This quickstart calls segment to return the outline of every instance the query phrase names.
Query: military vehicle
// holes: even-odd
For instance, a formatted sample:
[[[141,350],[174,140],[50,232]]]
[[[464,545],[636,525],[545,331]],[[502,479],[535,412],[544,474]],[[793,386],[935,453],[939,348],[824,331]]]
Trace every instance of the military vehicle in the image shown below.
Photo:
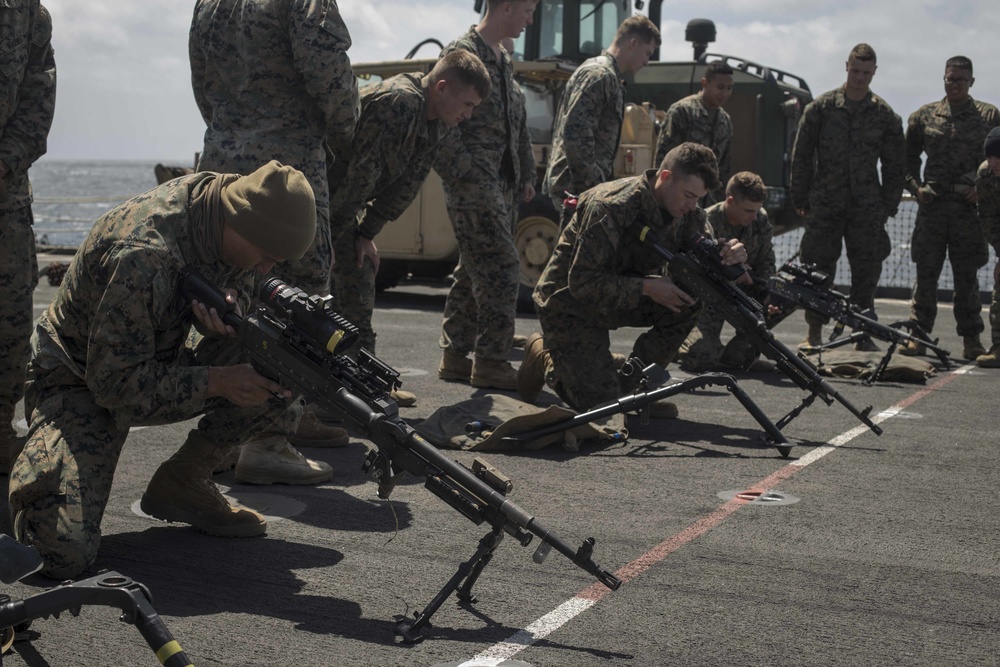
[[[687,25],[686,39],[694,44],[694,59],[682,62],[660,62],[657,58],[628,82],[626,111],[620,147],[615,162],[615,177],[634,175],[653,166],[658,124],[669,104],[699,90],[705,64],[723,58],[734,68],[735,91],[726,106],[735,126],[731,168],[759,172],[768,186],[767,209],[781,230],[800,224],[786,196],[792,145],[799,115],[812,96],[806,83],[799,77],[736,57],[706,52],[707,44],[715,40],[715,26],[710,20],[696,19]],[[551,143],[553,122],[562,88],[576,66],[611,43],[619,24],[631,14],[630,0],[544,0],[538,4],[533,23],[515,43],[515,75],[525,93],[528,125],[538,166],[539,189]],[[448,217],[440,178],[432,171],[415,201],[401,218],[389,224],[376,239],[382,260],[377,282],[380,289],[392,287],[405,276],[446,276],[453,268],[459,252]],[[547,196],[541,195],[521,205],[514,239],[521,265],[519,308],[531,311],[530,295],[559,237],[558,215]],[[416,45],[404,60],[354,64],[361,86],[402,72],[429,71],[435,59],[411,59],[424,44],[442,46],[439,40],[428,39]],[[662,0],[651,1],[648,17],[659,26]],[[474,0],[474,10],[484,12],[484,0]]]

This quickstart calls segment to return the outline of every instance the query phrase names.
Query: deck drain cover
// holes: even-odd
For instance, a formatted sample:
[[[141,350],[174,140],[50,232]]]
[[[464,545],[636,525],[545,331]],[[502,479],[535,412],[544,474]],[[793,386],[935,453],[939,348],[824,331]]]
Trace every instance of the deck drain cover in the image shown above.
[[[476,667],[477,665],[483,667],[531,667],[531,664],[518,660],[507,660],[497,663],[493,659],[488,659],[481,662],[472,660],[443,663],[437,663],[431,667]]]
[[[722,491],[717,494],[720,499],[727,501],[737,499],[745,501],[749,504],[761,506],[767,506],[788,505],[798,502],[799,498],[774,489],[769,489],[764,491],[754,490],[734,490]]]

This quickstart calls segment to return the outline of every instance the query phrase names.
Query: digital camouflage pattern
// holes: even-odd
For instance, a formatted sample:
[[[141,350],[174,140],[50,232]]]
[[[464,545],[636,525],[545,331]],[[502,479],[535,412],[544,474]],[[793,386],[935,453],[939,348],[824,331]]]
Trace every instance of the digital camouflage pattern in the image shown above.
[[[726,217],[725,208],[726,202],[722,201],[704,211],[719,243],[735,238],[742,243],[747,253],[746,267],[753,278],[766,280],[776,273],[776,262],[773,241],[773,227],[764,208],[760,209],[756,218],[750,225],[743,227],[732,225]],[[716,366],[722,357],[724,348],[721,342],[721,333],[725,320],[717,311],[708,306],[700,314],[697,325],[681,347],[680,356],[682,366],[691,370],[707,370]],[[752,286],[739,286],[760,302],[766,294],[763,288],[756,284]],[[728,347],[732,350],[745,350],[750,342],[736,334]]]
[[[53,50],[50,43],[52,30],[51,15],[37,0],[10,0],[0,3],[0,73],[0,161],[9,169],[0,182],[0,292],[3,296],[0,300],[0,414],[6,415],[22,397],[32,317],[32,293],[38,281],[31,208],[32,197],[28,174],[29,167],[46,152],[48,135],[55,107],[56,69]],[[0,440],[4,441],[10,430],[10,423],[0,423]]]
[[[599,56],[588,59],[570,77],[563,92],[554,125],[551,153],[548,161],[543,187],[560,209],[565,192],[579,194],[612,178],[614,160],[620,141],[624,110],[624,83],[616,59],[606,51]]]
[[[884,259],[891,253],[891,243],[884,223],[896,213],[903,190],[905,170],[903,131],[900,118],[882,98],[871,92],[859,102],[849,101],[842,86],[820,96],[806,106],[800,121],[793,150],[790,189],[793,205],[798,209],[806,209],[806,226],[800,248],[802,262],[813,264],[833,278],[844,245],[851,269],[850,302],[864,310],[872,309]],[[811,324],[824,324],[828,318],[808,310],[804,318]]]
[[[340,313],[359,328],[361,335],[359,345],[374,353],[376,336],[371,324],[375,290],[375,273],[371,263],[366,260],[363,267],[357,268],[355,243],[359,235],[372,240],[386,224],[398,218],[414,200],[430,170],[441,139],[450,131],[439,122],[427,120],[428,79],[417,74],[401,74],[361,89],[361,115],[353,141],[342,149],[329,171],[331,198],[331,231],[334,241],[333,293]]]
[[[515,190],[520,190],[523,194],[524,187],[529,185],[535,186],[537,179],[537,164],[535,159],[527,121],[526,99],[522,87],[514,80],[513,85],[514,95],[513,106],[512,127],[516,129],[518,138],[516,167],[515,172]],[[515,205],[513,218],[516,223],[517,217],[517,208]],[[517,193],[514,201],[518,200]]]
[[[655,201],[652,187],[657,170],[649,170],[642,175],[598,185],[581,195],[577,209],[567,225],[535,289],[533,296],[552,365],[546,372],[546,383],[572,408],[583,411],[618,397],[621,393],[610,351],[609,330],[630,326],[648,328],[635,341],[632,353],[646,363],[669,364],[696,321],[702,306],[699,302],[675,314],[641,294],[644,277],[665,275],[666,263],[660,255],[639,239],[637,225],[649,226],[652,235],[662,246],[675,253],[694,231],[714,239],[703,210],[697,209],[675,221]]]
[[[207,126],[199,169],[227,173],[248,174],[273,159],[303,171],[313,188],[317,207],[317,245],[300,260],[281,264],[274,270],[283,280],[309,293],[326,294],[329,289],[332,242],[329,226],[326,143],[335,153],[352,138],[360,110],[357,85],[347,52],[351,44],[350,34],[340,15],[336,0],[197,0],[189,37],[189,52],[195,101]]]
[[[488,360],[505,360],[512,344],[519,278],[519,264],[511,229],[511,207],[518,184],[517,161],[519,137],[516,121],[516,95],[513,84],[513,66],[509,55],[501,48],[499,56],[473,28],[442,50],[442,56],[460,48],[478,55],[491,76],[491,97],[482,101],[473,114],[444,139],[435,159],[434,168],[442,178],[449,215],[459,247],[459,262],[453,274],[454,280],[445,304],[440,346],[466,356],[471,352]]]
[[[988,161],[984,161],[978,170],[975,182],[977,194],[978,215],[987,241],[993,248],[998,257],[1000,257],[1000,177],[996,176],[989,167]],[[1000,345],[1000,281],[995,281],[992,292],[989,316],[992,346]]]
[[[724,188],[730,177],[731,167],[731,145],[733,133],[733,127],[730,115],[722,108],[711,110],[707,109],[702,102],[702,96],[700,92],[677,101],[668,108],[658,139],[654,165],[658,167],[668,152],[683,143],[692,142],[709,147],[716,155],[721,185],[717,191],[709,193],[703,201],[706,206],[725,199]]]
[[[983,141],[991,129],[1000,125],[1000,114],[995,106],[969,98],[964,103],[953,107],[944,99],[923,106],[909,117],[906,133],[906,187],[914,196],[922,186],[934,191],[930,202],[919,206],[911,243],[911,257],[916,265],[917,275],[914,285],[911,315],[928,332],[932,332],[937,313],[937,286],[946,256],[950,259],[954,281],[954,313],[958,335],[964,336],[977,335],[983,330],[977,272],[988,261],[988,252],[975,204],[969,203],[955,187],[966,188],[983,160]],[[922,154],[927,154],[921,177]]]
[[[228,268],[221,261],[222,225],[219,215],[218,189],[229,176],[201,173],[176,179],[124,203],[100,217],[77,252],[52,302],[35,326],[25,399],[29,423],[28,443],[10,471],[10,500],[12,511],[25,510],[27,534],[46,560],[47,571],[55,576],[94,559],[100,538],[100,525],[119,454],[131,426],[180,422],[204,413],[197,429],[223,451],[273,426],[289,410],[285,401],[244,409],[221,398],[208,398],[208,367],[241,363],[246,360],[235,340],[200,337],[194,329],[190,300],[177,290],[180,269],[192,267],[217,286],[237,289],[245,313],[254,283],[253,272]]]

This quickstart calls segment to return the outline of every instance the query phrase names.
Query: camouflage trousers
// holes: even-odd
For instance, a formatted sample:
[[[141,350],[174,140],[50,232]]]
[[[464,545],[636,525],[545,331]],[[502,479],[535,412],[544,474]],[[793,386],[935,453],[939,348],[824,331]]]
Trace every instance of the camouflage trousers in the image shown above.
[[[695,326],[680,347],[679,357],[682,368],[698,372],[715,368],[722,365],[745,367],[760,355],[745,336],[737,334],[724,346],[721,341],[721,334],[725,321],[721,314],[711,306],[707,306],[702,311]],[[765,295],[763,290],[748,290],[749,295],[760,303]]]
[[[372,324],[375,296],[375,272],[371,261],[366,258],[361,268],[356,264],[357,254],[355,243],[356,235],[349,232],[341,235],[333,244],[334,263],[332,271],[331,293],[335,298],[335,307],[338,312],[359,329],[360,337],[357,347],[363,348],[374,354],[377,335],[373,329]]]
[[[494,209],[455,209],[449,206],[449,214],[459,247],[460,257],[454,273],[454,282],[446,299],[440,347],[466,355],[471,352],[486,359],[505,360],[512,345],[516,315],[516,305],[519,286],[519,262],[511,231],[511,214],[508,208],[513,197],[508,188],[501,199],[502,205]]]
[[[254,145],[251,151],[241,142],[227,140],[216,146],[205,145],[197,169],[224,173],[249,174],[273,159],[299,169],[305,175],[313,190],[316,202],[317,224],[316,235],[312,245],[301,259],[282,262],[273,268],[273,275],[290,285],[299,288],[309,294],[326,295],[330,293],[333,252],[329,220],[329,196],[325,154],[322,148],[312,150],[297,146],[268,146]]]
[[[38,281],[38,272],[32,223],[31,207],[23,207],[12,211],[0,212],[0,406],[14,406],[23,396],[26,366],[29,356],[29,342],[33,317],[32,296]],[[0,428],[10,427],[0,423]]]
[[[995,281],[991,297],[991,302],[989,312],[989,317],[991,332],[991,346],[1000,346],[1000,281]]]
[[[698,320],[702,307],[700,302],[674,313],[644,297],[637,308],[601,317],[599,321],[578,316],[548,314],[541,308],[539,314],[545,345],[551,360],[545,371],[545,383],[572,409],[582,412],[619,398],[622,392],[610,350],[610,330],[626,327],[649,328],[633,343],[632,354],[646,364],[656,363],[665,368],[676,356],[679,348]]]
[[[863,310],[873,309],[875,292],[881,275],[883,261],[891,252],[891,242],[885,228],[886,219],[881,216],[881,203],[877,202],[864,204],[852,202],[847,208],[837,209],[817,207],[809,212],[800,247],[800,257],[803,264],[815,264],[819,270],[834,279],[843,244],[851,270],[850,302]],[[830,319],[812,311],[806,311],[805,318],[809,324],[826,324]]]
[[[939,280],[946,256],[950,260],[954,281],[954,314],[957,332],[961,336],[979,335],[984,328],[977,272],[988,260],[988,249],[975,206],[966,202],[956,194],[937,198],[931,205],[920,205],[911,241],[911,257],[916,266],[916,277],[912,294],[911,316],[929,333],[933,330],[937,313],[937,292]]]
[[[28,364],[25,392],[25,412],[30,415],[28,440],[23,452],[12,465],[9,484],[10,511],[21,540],[37,548],[44,561],[43,574],[58,578],[74,577],[95,561],[101,540],[101,524],[111,489],[117,462],[129,431],[128,426],[120,425],[113,414],[96,403],[85,382],[64,365],[45,370],[33,361]],[[210,398],[206,404],[197,430],[221,449],[227,450],[265,431],[287,418],[288,404],[284,401],[246,408],[237,406],[222,398]],[[244,361],[239,348],[230,341],[198,337],[194,347],[186,348],[177,363],[190,366],[229,365]]]

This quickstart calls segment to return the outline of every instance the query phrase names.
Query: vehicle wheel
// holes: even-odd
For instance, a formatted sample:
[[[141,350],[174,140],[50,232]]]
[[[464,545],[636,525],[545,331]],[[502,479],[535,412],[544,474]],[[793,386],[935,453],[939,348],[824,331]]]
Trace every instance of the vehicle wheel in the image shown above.
[[[396,260],[381,260],[375,279],[375,287],[377,292],[381,292],[387,289],[397,286],[407,273],[407,262]]]
[[[518,297],[518,311],[523,312],[535,312],[531,295],[559,239],[560,231],[557,214],[549,199],[543,195],[521,207],[521,216],[517,225],[514,240],[519,260],[519,275],[520,287]]]

